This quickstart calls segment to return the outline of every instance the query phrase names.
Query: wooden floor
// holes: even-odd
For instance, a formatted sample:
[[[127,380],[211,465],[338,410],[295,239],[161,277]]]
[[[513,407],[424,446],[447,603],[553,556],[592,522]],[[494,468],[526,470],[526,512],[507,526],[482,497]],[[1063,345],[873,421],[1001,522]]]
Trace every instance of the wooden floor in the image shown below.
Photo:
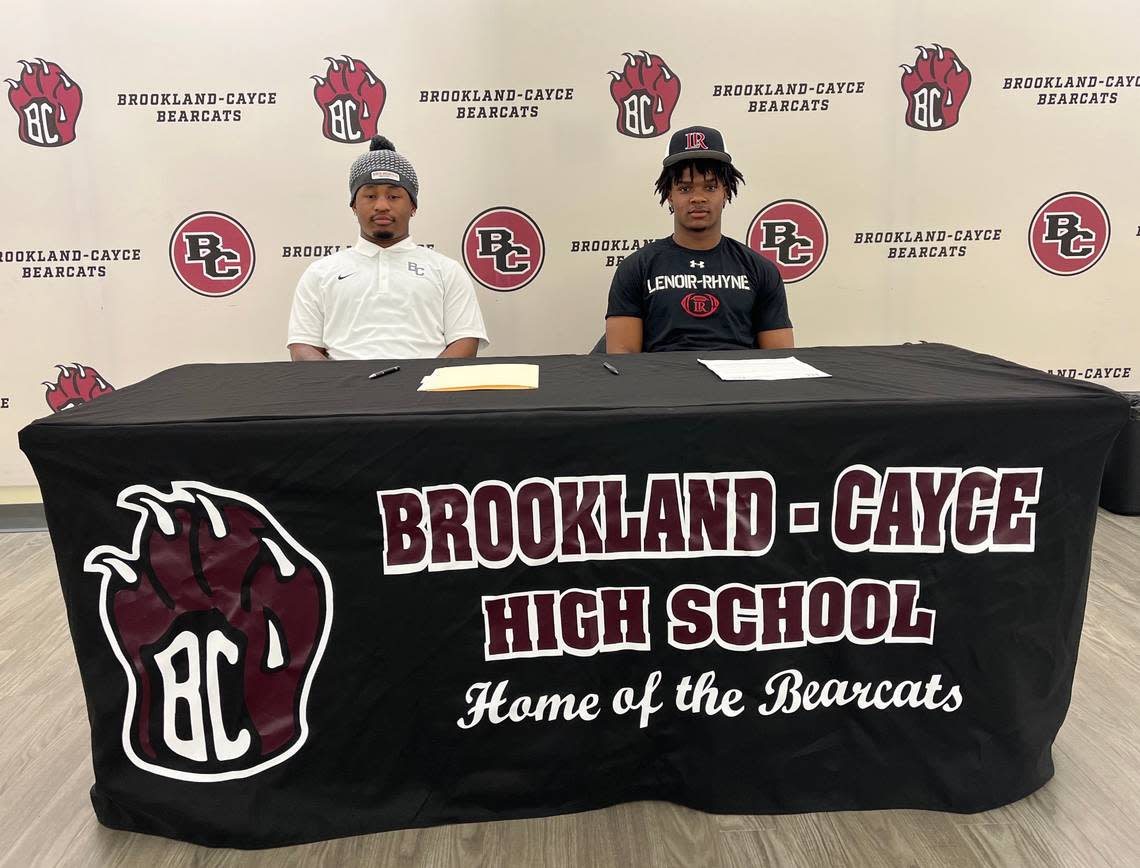
[[[102,828],[95,820],[87,792],[93,780],[85,710],[47,534],[39,533],[0,534],[0,865],[184,866],[260,865],[483,866],[742,866],[790,865],[801,866],[1107,866],[1140,865],[1140,551],[1140,520],[1101,511],[1098,521],[1088,607],[1072,705],[1055,747],[1056,778],[1040,791],[1018,803],[983,814],[965,816],[905,811],[779,816],[714,816],[661,803],[639,803],[570,816],[395,832],[261,852],[217,850]]]

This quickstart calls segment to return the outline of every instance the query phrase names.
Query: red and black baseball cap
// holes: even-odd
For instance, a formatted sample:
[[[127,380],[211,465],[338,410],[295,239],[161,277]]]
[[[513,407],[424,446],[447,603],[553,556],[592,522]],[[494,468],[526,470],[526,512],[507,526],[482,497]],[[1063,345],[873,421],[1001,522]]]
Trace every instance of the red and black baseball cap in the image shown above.
[[[731,164],[731,156],[725,151],[723,137],[717,129],[701,126],[692,126],[677,131],[670,138],[668,154],[663,161],[663,166],[668,167],[682,161],[700,159],[721,161]]]

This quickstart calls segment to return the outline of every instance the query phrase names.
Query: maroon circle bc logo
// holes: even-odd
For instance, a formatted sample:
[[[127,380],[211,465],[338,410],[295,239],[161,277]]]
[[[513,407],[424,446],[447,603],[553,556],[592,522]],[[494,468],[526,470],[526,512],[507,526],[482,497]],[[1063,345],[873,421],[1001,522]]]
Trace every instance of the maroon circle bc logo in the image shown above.
[[[1088,270],[1098,262],[1107,248],[1110,237],[1110,223],[1108,215],[1101,203],[1087,193],[1067,192],[1053,197],[1039,208],[1030,224],[1028,241],[1031,252],[1037,264],[1050,273],[1061,276],[1071,276]]]
[[[177,276],[186,287],[201,295],[213,297],[229,296],[244,287],[253,273],[255,262],[255,252],[251,237],[242,225],[227,215],[217,212],[199,212],[187,218],[175,229],[170,242],[170,262]]]
[[[530,283],[538,274],[544,261],[545,245],[541,231],[535,221],[522,211],[507,206],[499,206],[483,211],[473,219],[466,229],[463,240],[463,255],[466,268],[480,284],[494,291],[507,292],[518,290]]]
[[[807,278],[820,266],[827,252],[828,236],[826,225],[820,213],[807,203],[792,199],[783,199],[768,204],[755,216],[748,231],[747,242],[749,247],[775,264],[785,283],[793,283]]]

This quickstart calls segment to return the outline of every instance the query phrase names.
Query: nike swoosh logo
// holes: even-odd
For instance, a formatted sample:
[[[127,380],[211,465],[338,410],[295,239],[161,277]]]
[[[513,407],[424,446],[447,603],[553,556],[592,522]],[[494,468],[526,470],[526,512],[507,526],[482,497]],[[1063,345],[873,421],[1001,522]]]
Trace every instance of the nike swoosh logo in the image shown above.
[[[347,275],[338,275],[338,281],[341,280],[345,279],[354,275],[356,273],[354,272]]]

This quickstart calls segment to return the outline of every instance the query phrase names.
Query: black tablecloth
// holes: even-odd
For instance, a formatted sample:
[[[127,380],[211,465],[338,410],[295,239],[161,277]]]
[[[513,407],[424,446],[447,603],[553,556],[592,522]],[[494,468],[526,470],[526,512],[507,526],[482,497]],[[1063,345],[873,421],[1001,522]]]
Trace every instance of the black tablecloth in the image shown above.
[[[1067,710],[1083,615],[1098,488],[1107,449],[1127,417],[1127,402],[1114,393],[945,345],[611,357],[616,377],[593,355],[508,360],[541,365],[539,390],[420,394],[415,387],[440,361],[401,361],[398,374],[367,380],[386,363],[185,365],[26,427],[20,437],[40,482],[92,724],[95,810],[105,824],[217,845],[265,846],[402,827],[558,813],[637,799],[666,799],[710,811],[751,813],[907,807],[976,812],[1025,796],[1052,776],[1051,744]],[[721,382],[696,359],[795,355],[831,377],[778,382]]]

